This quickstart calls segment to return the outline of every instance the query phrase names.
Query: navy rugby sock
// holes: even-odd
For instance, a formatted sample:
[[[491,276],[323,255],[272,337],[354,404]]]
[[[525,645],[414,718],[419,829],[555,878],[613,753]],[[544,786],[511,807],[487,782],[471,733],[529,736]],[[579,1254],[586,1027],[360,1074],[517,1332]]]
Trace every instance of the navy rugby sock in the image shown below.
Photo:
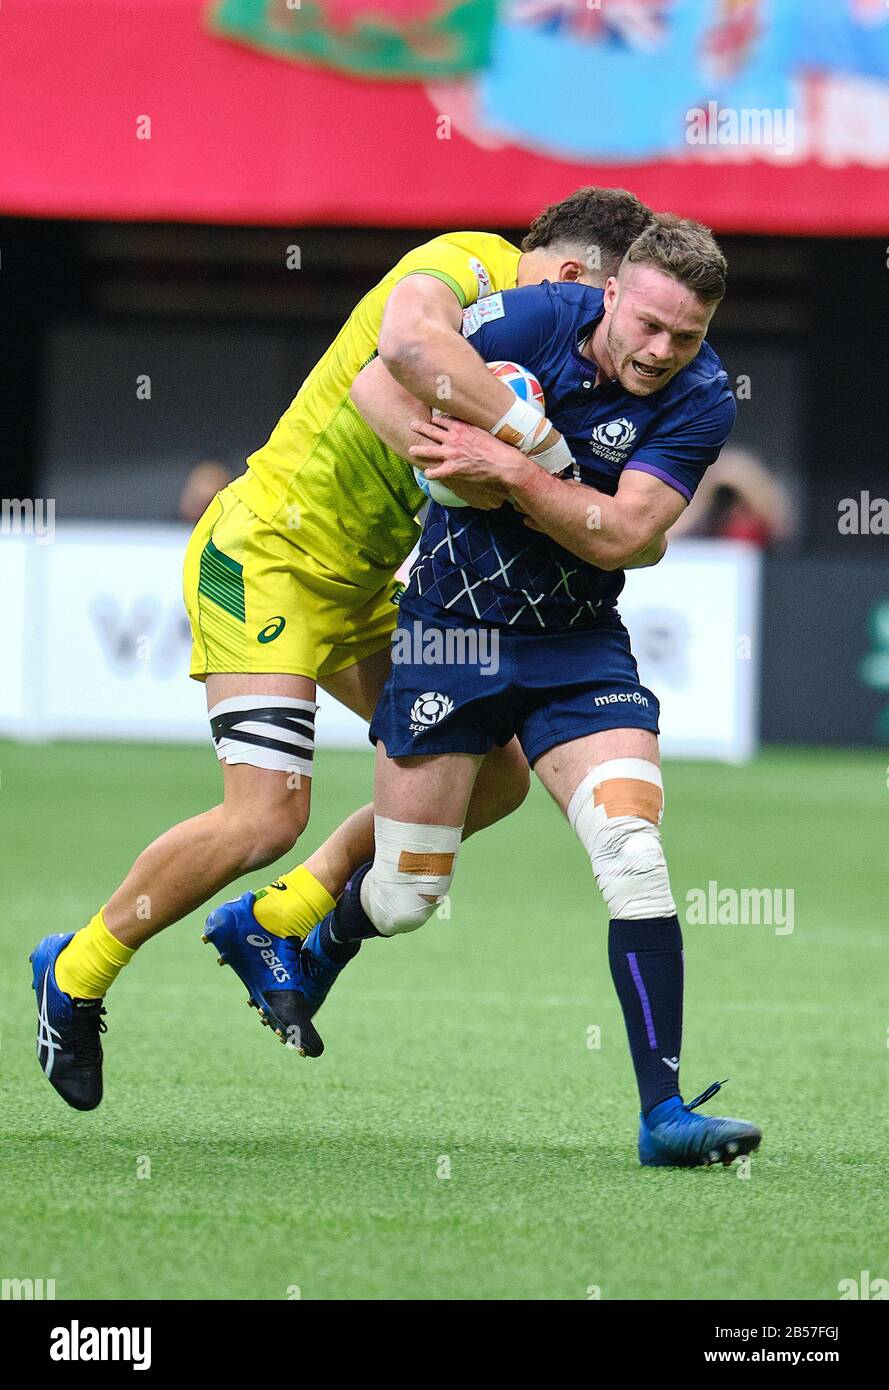
[[[638,1085],[642,1112],[646,1114],[656,1105],[679,1094],[679,1064],[682,1028],[683,978],[682,935],[676,914],[668,917],[644,919],[611,919],[609,931],[609,962],[614,983],[622,1008]]]
[[[322,922],[319,934],[321,945],[334,961],[351,959],[363,939],[381,935],[373,924],[361,905],[360,894],[361,883],[374,862],[369,861],[356,871],[334,909]]]

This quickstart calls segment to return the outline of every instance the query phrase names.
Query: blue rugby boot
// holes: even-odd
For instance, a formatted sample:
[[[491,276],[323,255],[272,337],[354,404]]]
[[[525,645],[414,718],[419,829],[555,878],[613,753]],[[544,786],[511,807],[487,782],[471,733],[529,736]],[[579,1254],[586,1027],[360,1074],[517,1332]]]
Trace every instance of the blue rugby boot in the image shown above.
[[[342,944],[331,940],[330,925],[333,918],[332,912],[311,930],[302,944],[299,965],[304,996],[309,1007],[309,1017],[313,1017],[324,1001],[340,973],[361,947],[359,941]]]
[[[717,1082],[708,1087],[702,1094],[686,1105],[678,1096],[663,1102],[641,1117],[639,1136],[639,1161],[644,1166],[667,1166],[684,1167],[707,1166],[721,1162],[726,1167],[736,1158],[751,1152],[759,1146],[762,1136],[760,1130],[749,1121],[697,1115],[692,1112],[716,1093],[725,1082]]]
[[[379,934],[361,905],[361,885],[373,862],[369,860],[353,874],[335,908],[312,928],[302,944],[299,965],[304,995],[309,1009],[309,1017],[313,1017],[323,1003],[341,971],[357,954],[363,940]]]
[[[294,1048],[303,1057],[319,1057],[325,1047],[310,1018],[316,1010],[308,1004],[304,991],[304,976],[300,965],[302,943],[296,938],[284,938],[273,935],[259,925],[253,913],[254,893],[247,892],[239,898],[224,904],[209,914],[201,940],[217,947],[219,965],[230,965],[247,989],[249,1006],[256,1008],[263,1025],[271,1027],[282,1042]]]
[[[38,1012],[37,1056],[44,1073],[52,1086],[71,1107],[83,1111],[93,1110],[101,1101],[103,1092],[102,1073],[103,1054],[100,1035],[106,1031],[103,999],[78,1000],[64,993],[56,983],[55,964],[59,955],[72,939],[73,933],[51,935],[41,940],[29,956],[33,972],[32,986],[35,992]]]

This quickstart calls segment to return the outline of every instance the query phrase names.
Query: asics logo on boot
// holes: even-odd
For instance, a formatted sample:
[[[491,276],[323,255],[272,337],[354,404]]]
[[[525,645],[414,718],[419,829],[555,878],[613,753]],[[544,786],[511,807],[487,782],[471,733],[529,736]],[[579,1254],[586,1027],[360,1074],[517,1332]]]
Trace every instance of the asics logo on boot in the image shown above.
[[[48,1016],[47,995],[47,989],[49,970],[44,975],[42,996],[39,1014],[39,1022],[37,1046],[38,1059],[42,1049],[46,1050],[46,1058],[41,1063],[46,1076],[50,1077],[53,1069],[55,1053],[59,1050],[61,1036],[60,1032],[51,1026]]]
[[[246,937],[248,943],[258,949],[265,963],[271,971],[279,984],[289,981],[291,977],[284,964],[272,947],[272,942],[270,937],[255,934],[251,934]]]

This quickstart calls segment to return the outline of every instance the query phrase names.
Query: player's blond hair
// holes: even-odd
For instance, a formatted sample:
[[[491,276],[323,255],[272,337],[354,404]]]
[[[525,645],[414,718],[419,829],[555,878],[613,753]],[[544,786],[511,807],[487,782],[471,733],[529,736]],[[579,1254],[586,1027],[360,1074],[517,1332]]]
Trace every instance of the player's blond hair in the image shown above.
[[[669,275],[693,291],[704,303],[711,304],[720,302],[726,292],[727,262],[710,229],[698,222],[671,214],[660,214],[631,244],[624,257],[622,265],[633,264],[651,265]]]

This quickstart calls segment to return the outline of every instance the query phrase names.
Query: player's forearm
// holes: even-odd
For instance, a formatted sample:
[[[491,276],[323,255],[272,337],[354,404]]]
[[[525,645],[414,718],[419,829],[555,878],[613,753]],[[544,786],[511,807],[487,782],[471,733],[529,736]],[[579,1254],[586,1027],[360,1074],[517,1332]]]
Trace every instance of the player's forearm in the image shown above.
[[[410,334],[397,338],[380,336],[380,357],[393,378],[406,390],[430,407],[489,430],[508,410],[514,399],[511,389],[490,373],[479,355],[460,334],[447,325],[427,321],[415,324]]]
[[[529,406],[519,401],[509,387],[490,372],[480,355],[450,326],[431,320],[424,324],[414,325],[411,332],[397,339],[390,334],[380,336],[380,358],[395,381],[425,404],[450,416],[497,434],[511,443],[519,443],[521,449],[551,471],[560,471],[570,464],[570,454],[559,431],[548,420],[544,420]],[[527,417],[517,426],[512,417],[519,410]]]
[[[379,357],[359,373],[350,389],[350,398],[365,422],[382,441],[399,456],[409,459],[409,448],[417,439],[411,424],[415,419],[431,419],[431,410],[391,377]]]
[[[590,487],[552,477],[526,464],[515,468],[510,486],[510,498],[518,508],[535,526],[581,559],[609,571],[623,568],[655,543],[659,528],[647,518],[622,506],[619,500]]]
[[[668,543],[666,535],[662,533],[656,537],[649,545],[625,562],[622,568],[629,570],[656,566],[662,560],[666,552]]]

